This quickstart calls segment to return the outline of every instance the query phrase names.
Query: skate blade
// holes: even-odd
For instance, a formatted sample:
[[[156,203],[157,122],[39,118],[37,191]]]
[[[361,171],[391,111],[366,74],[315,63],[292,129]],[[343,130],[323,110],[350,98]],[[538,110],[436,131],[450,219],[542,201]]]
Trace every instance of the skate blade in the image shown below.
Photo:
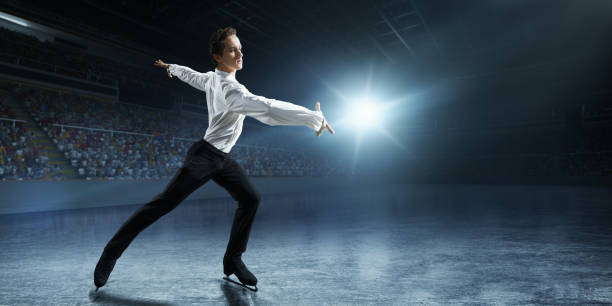
[[[234,280],[227,276],[224,276],[223,279],[227,281],[238,285],[249,290],[254,291],[252,292],[257,292],[258,290],[258,289],[256,285],[253,287],[246,285],[240,282]]]
[[[103,295],[103,291],[98,291],[98,289],[90,289],[89,294],[88,292],[88,297],[91,302],[95,302],[99,300]]]

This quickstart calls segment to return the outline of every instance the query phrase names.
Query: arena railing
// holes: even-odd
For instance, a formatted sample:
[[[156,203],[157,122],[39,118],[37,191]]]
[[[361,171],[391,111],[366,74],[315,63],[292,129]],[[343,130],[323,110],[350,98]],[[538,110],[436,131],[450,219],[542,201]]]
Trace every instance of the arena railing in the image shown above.
[[[1,121],[12,121],[13,123],[13,127],[15,127],[16,123],[16,122],[20,122],[24,123],[28,121],[16,119],[4,118],[0,118]]]
[[[93,128],[80,126],[61,124],[52,124],[50,125],[60,127],[62,132],[64,131],[64,128],[69,128],[86,130],[103,132],[107,132],[111,134],[111,138],[115,134],[124,134],[137,135],[146,137],[165,136],[163,135],[158,135],[143,133],[132,132],[115,130],[109,129],[97,128]],[[173,143],[175,140],[186,141],[197,141],[198,139],[187,138],[179,137],[172,136]]]
[[[60,127],[62,132],[64,132],[64,128],[80,129],[85,130],[104,132],[111,133],[111,138],[114,133],[119,134],[124,134],[137,135],[147,137],[151,137],[158,136],[153,134],[142,133],[123,131],[108,129],[99,128],[95,128],[80,126],[61,124],[50,124],[53,126]],[[281,148],[278,148],[263,146],[248,144],[244,144],[240,145],[235,145],[238,147],[263,149],[267,150],[287,152],[292,153],[293,151]],[[197,141],[200,139],[194,138],[188,138],[172,136],[172,140],[173,142],[177,140],[182,141]],[[164,136],[163,134],[159,136]]]

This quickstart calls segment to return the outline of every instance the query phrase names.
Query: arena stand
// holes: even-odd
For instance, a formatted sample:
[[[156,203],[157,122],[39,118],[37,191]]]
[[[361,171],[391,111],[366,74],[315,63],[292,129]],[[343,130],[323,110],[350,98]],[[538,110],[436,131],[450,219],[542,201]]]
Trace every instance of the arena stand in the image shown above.
[[[39,148],[32,141],[31,136],[27,133],[22,120],[17,120],[11,108],[5,104],[5,96],[0,96],[0,180],[29,180],[50,179],[60,177],[59,168],[48,164],[48,158],[39,153]]]
[[[107,100],[50,88],[23,86],[14,89],[23,105],[50,138],[75,173],[71,176],[58,169],[58,165],[48,165],[48,157],[37,152],[36,144],[28,145],[27,129],[17,124],[13,129],[11,121],[3,121],[3,147],[0,152],[4,158],[2,179],[60,179],[73,178],[96,179],[149,179],[168,178],[178,168],[190,143],[200,138],[206,127],[207,119],[187,117],[178,112]],[[416,175],[458,176],[469,175],[481,177],[505,175],[511,177],[536,176],[612,176],[612,142],[606,141],[612,134],[610,110],[602,109],[595,103],[583,104],[579,128],[566,128],[576,123],[568,123],[562,110],[544,108],[542,114],[523,118],[507,118],[504,113],[490,114],[481,119],[462,122],[456,118],[419,119],[423,126],[418,132],[435,131],[448,134],[444,143],[436,146],[421,145],[425,148],[457,147],[450,155],[432,150],[420,152],[418,147],[406,166]],[[130,102],[150,98],[166,98],[157,91],[185,94],[180,85],[161,81],[164,77],[152,70],[127,65],[76,50],[67,50],[50,42],[41,42],[38,38],[0,28],[0,60],[13,64],[90,81],[119,86]],[[329,162],[320,162],[301,153],[270,147],[237,145],[231,153],[250,176],[308,176],[349,175],[351,170]],[[466,140],[454,135],[462,133],[480,139],[482,145],[471,147],[471,151],[461,152],[461,142]],[[491,137],[473,136],[483,130],[490,131]],[[548,134],[540,132],[543,125],[548,130]],[[3,113],[9,110],[4,106]]]
[[[13,88],[17,97],[39,125],[53,141],[68,163],[76,172],[75,178],[92,180],[137,179],[169,179],[182,164],[189,145],[200,138],[206,128],[207,118],[200,116],[184,116],[179,113],[135,105],[110,101],[55,89],[18,84]],[[328,166],[326,162],[315,161],[300,153],[278,148],[247,145],[236,145],[230,154],[244,167],[246,173],[251,176],[271,177],[290,176],[322,176],[337,173],[337,169]],[[50,177],[37,176],[38,179],[61,179],[61,173],[55,178],[52,171]]]

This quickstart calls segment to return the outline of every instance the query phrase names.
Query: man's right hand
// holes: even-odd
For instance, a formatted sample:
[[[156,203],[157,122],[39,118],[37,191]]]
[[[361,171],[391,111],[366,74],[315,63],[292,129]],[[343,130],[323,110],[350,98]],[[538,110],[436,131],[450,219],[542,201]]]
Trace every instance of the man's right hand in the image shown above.
[[[171,75],[169,68],[170,66],[171,65],[164,62],[160,59],[159,59],[155,61],[154,65],[157,66],[161,67],[166,69],[167,72],[169,77],[172,78],[172,73]]]

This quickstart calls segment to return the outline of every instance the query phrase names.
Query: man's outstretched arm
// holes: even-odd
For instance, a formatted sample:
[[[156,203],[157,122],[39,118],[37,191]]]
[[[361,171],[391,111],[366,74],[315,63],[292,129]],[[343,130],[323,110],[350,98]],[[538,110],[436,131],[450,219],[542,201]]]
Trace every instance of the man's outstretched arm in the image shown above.
[[[208,81],[209,75],[195,71],[189,67],[173,64],[168,64],[159,59],[153,64],[166,69],[169,77],[172,78],[173,75],[178,77],[182,81],[188,84],[197,89],[204,91],[206,82]]]
[[[315,131],[318,137],[322,134],[326,128],[334,135],[334,131],[325,118],[320,108],[320,102],[316,103],[315,111],[311,110],[299,105],[255,95],[249,92],[243,85],[232,82],[228,82],[222,85],[223,90],[229,110],[238,113],[252,117],[268,125],[286,125],[305,126]]]

